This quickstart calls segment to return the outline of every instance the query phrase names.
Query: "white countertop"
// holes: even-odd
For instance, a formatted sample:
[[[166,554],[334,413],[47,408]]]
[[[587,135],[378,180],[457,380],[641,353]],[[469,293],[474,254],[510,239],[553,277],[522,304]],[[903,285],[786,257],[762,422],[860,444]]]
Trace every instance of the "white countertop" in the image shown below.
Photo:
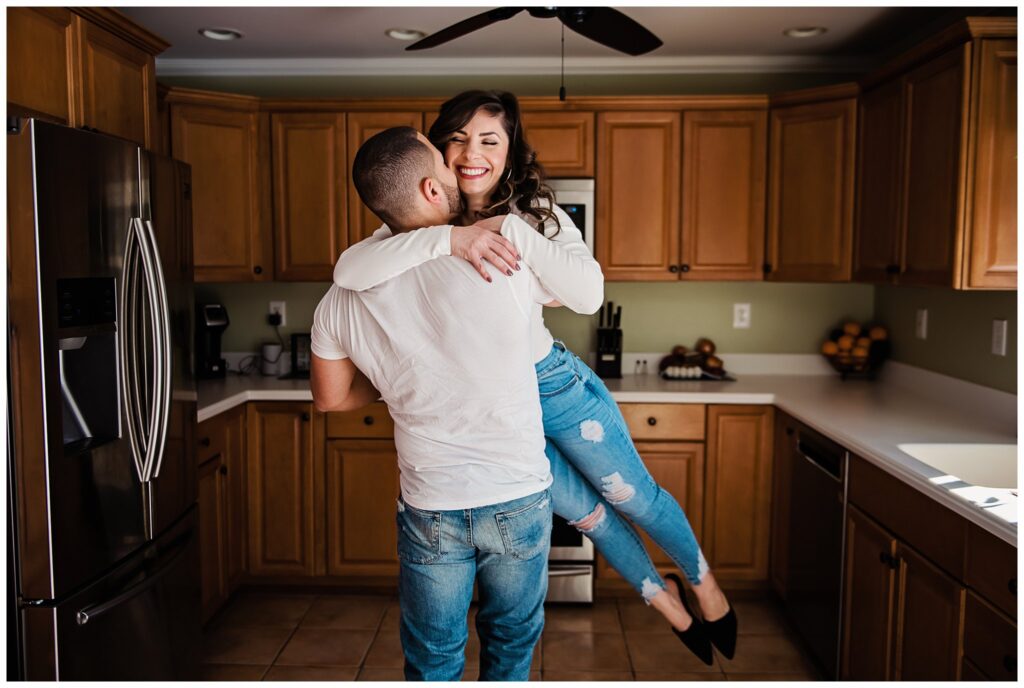
[[[950,491],[949,487],[931,481],[945,474],[901,451],[896,445],[910,443],[1017,444],[1016,396],[896,363],[889,363],[882,378],[876,381],[852,380],[842,381],[835,375],[774,375],[738,374],[735,382],[665,381],[654,375],[627,375],[618,380],[605,380],[614,398],[620,402],[733,404],[772,404],[994,534],[1017,546],[1016,498],[987,510]],[[246,401],[277,400],[312,401],[308,381],[232,375],[225,380],[200,382],[198,390],[198,418],[200,422]]]

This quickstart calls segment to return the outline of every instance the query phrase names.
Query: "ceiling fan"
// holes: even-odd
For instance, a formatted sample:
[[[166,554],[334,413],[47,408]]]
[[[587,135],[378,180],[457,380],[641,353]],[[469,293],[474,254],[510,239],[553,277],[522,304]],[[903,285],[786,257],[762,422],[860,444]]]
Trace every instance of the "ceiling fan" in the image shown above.
[[[487,11],[454,24],[428,36],[407,47],[406,50],[421,50],[435,47],[500,21],[507,20],[525,10],[532,16],[538,18],[558,18],[564,26],[581,35],[608,47],[633,56],[644,54],[662,46],[662,41],[640,24],[618,10],[608,7],[504,7]]]

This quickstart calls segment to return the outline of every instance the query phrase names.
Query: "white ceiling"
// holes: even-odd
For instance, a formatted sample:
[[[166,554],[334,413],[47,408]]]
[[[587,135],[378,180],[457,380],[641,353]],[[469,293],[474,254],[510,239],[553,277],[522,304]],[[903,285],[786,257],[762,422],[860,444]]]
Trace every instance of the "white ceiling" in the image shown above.
[[[406,44],[384,36],[384,31],[394,27],[418,29],[430,34],[490,7],[123,7],[119,10],[173,44],[157,61],[157,74],[313,74],[336,73],[385,74],[532,73],[557,71],[561,33],[558,19],[536,19],[524,13],[427,51],[405,52]],[[654,32],[665,44],[646,56],[629,57],[566,30],[565,43],[567,72],[758,71],[860,71],[909,33],[957,12],[956,8],[834,7],[627,7],[619,9]],[[225,27],[239,30],[246,36],[240,41],[212,41],[197,34],[201,27]],[[829,30],[821,36],[800,40],[783,36],[782,30],[796,26],[824,26]]]

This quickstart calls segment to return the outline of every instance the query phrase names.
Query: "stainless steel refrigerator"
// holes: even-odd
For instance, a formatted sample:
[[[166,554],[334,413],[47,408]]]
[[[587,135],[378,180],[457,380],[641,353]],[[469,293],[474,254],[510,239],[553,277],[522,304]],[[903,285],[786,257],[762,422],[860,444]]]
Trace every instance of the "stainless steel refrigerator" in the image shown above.
[[[29,680],[187,679],[196,677],[200,605],[194,440],[196,412],[194,375],[190,168],[125,140],[39,121],[8,119],[9,448],[9,571],[15,574],[8,627],[18,634],[9,658]]]

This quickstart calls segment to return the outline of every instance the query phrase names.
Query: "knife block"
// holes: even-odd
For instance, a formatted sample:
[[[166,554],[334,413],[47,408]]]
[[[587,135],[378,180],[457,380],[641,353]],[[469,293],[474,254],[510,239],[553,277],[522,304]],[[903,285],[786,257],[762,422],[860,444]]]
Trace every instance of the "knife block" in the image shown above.
[[[596,372],[600,378],[621,378],[622,352],[622,330],[618,328],[597,328],[597,351]]]

